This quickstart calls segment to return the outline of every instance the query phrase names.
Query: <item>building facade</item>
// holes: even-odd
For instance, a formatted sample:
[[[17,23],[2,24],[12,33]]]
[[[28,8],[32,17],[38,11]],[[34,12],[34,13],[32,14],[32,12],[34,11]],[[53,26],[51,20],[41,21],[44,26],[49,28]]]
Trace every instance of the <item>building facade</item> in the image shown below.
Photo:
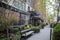
[[[26,2],[24,2],[20,0],[1,0],[0,2],[2,3],[0,3],[1,5],[0,7],[2,7],[3,9],[6,9],[8,13],[8,16],[17,19],[19,23],[18,24],[20,23],[21,24],[24,25],[24,24],[28,24],[28,20],[29,20],[29,13],[28,13],[28,10],[25,10],[29,8],[26,8],[27,7]],[[6,16],[7,16],[7,13],[6,13]],[[21,22],[22,19],[23,21]],[[5,4],[6,6],[4,6]],[[7,10],[7,9],[9,9]],[[8,11],[8,10],[10,10]],[[29,10],[30,10],[30,9]]]
[[[22,17],[20,19],[24,21],[23,23],[26,22],[26,24],[28,24],[28,21],[27,20],[29,20],[30,17],[29,17],[30,13],[28,11],[35,11],[37,14],[36,15],[39,16],[40,18],[43,19],[44,21],[46,21],[46,6],[45,6],[45,0],[1,0],[1,2],[3,2],[4,4],[9,5],[6,7],[8,9],[14,11],[15,13],[17,14],[18,17]],[[20,16],[18,16],[18,13],[20,14]],[[22,23],[19,21],[19,23]],[[13,15],[14,13],[12,13]],[[24,18],[22,19],[22,18]],[[3,5],[4,6],[4,5]],[[16,13],[17,12],[17,13]],[[11,14],[11,13],[10,13]],[[25,21],[24,20],[25,20]]]

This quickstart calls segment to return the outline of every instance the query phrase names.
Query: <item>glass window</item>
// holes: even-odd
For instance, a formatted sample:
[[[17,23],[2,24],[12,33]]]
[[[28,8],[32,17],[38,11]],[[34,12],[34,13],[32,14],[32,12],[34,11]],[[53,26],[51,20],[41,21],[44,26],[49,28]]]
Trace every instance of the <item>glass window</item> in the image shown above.
[[[20,3],[19,2],[14,0],[13,5],[18,8],[19,8],[20,4],[19,6]]]
[[[30,11],[30,7],[28,5],[28,11]]]
[[[25,18],[26,20],[25,14],[20,14],[20,18],[19,25],[24,25],[25,23]]]
[[[8,2],[8,0],[3,0],[4,2]]]
[[[8,3],[12,0],[2,0],[3,2]]]
[[[23,3],[23,11],[26,11],[26,5],[27,4]]]
[[[22,10],[23,10],[23,5],[24,7],[23,3],[16,1],[14,1],[12,6],[14,6],[19,9]]]
[[[21,14],[21,19],[23,20],[27,19],[26,18],[25,14]]]
[[[18,1],[25,2],[26,2],[26,0],[20,0]]]

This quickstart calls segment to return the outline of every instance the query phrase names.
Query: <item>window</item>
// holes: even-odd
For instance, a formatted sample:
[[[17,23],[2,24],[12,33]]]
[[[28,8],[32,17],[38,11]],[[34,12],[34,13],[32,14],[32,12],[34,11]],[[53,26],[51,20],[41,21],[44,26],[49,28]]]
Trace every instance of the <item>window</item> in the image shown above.
[[[30,7],[28,5],[28,11],[30,11]]]
[[[20,20],[18,24],[20,25],[24,25],[25,23],[25,14],[20,14]]]
[[[25,9],[25,5],[23,3],[23,12]]]
[[[20,4],[19,2],[14,0],[13,5],[18,8],[20,8],[19,5],[20,7],[19,3]]]
[[[4,2],[8,2],[8,0],[3,0]]]
[[[26,0],[20,0],[18,1],[25,2],[26,2]]]
[[[26,18],[25,14],[21,14],[21,19],[23,20],[27,19]]]
[[[12,0],[2,0],[3,2],[8,3]]]
[[[12,6],[14,6],[19,9],[22,10],[24,10],[25,6],[26,5],[21,2],[15,1],[14,1]]]

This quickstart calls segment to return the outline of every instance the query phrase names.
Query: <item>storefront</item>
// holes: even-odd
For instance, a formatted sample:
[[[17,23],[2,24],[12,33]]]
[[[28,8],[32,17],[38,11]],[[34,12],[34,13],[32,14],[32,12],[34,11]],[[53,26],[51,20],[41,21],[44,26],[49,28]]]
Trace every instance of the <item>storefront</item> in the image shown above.
[[[42,22],[44,21],[39,17],[40,15],[41,14],[35,11],[28,11],[31,13],[30,16],[30,23],[28,24],[31,24],[35,26],[38,26],[40,24],[40,20]]]
[[[0,2],[0,6],[2,9],[5,9],[4,11],[6,11],[6,12],[4,12],[6,14],[6,16],[8,16],[11,17],[9,19],[12,18],[12,19],[15,18],[18,21],[17,24],[19,24],[19,25],[25,25],[25,24],[28,24],[29,20],[30,17],[29,16],[31,15],[27,12],[22,11],[22,10],[18,9],[18,7],[13,7],[14,5],[13,6],[10,6],[11,5],[5,4],[6,3]],[[16,5],[17,5],[17,4]],[[2,11],[3,12],[3,11]],[[7,12],[7,13],[6,13]],[[16,23],[15,24],[16,24]]]
[[[21,20],[19,21],[19,25],[27,25],[29,22],[30,16],[31,15],[26,13],[26,12],[23,13],[22,11],[20,15]]]

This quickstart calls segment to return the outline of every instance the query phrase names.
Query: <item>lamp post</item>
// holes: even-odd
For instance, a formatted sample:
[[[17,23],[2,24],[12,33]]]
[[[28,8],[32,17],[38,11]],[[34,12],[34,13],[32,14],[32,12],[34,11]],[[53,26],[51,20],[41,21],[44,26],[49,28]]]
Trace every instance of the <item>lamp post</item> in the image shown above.
[[[59,22],[60,18],[59,12],[60,10],[60,1],[58,0],[58,4],[59,4],[57,11],[57,22]]]

